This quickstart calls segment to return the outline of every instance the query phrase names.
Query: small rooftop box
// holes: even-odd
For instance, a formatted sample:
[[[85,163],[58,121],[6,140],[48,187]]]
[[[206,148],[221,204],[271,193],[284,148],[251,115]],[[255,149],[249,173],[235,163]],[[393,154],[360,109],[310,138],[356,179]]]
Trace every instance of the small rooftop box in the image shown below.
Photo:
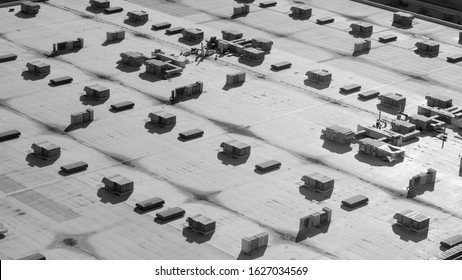
[[[171,27],[171,23],[167,22],[163,22],[161,23],[153,24],[152,27],[152,29],[157,30],[169,28]]]
[[[175,34],[182,33],[182,32],[184,29],[184,27],[172,27],[174,28],[170,28],[165,31],[165,33],[171,35]]]
[[[6,54],[4,55],[0,55],[0,62],[4,62],[9,61],[16,60],[17,56],[18,55],[12,54]]]
[[[88,168],[88,164],[86,162],[80,161],[78,161],[73,163],[61,166],[60,169],[65,172],[67,173],[71,173],[87,169]]]
[[[451,248],[460,244],[462,244],[462,235],[460,234],[453,236],[442,241],[440,243],[441,246],[447,248]]]
[[[190,139],[198,137],[201,137],[204,133],[204,131],[196,128],[197,129],[193,129],[189,130],[179,133],[179,136],[184,139]]]
[[[368,203],[368,198],[363,195],[357,195],[342,201],[342,205],[352,208],[354,208],[364,204]]]
[[[261,2],[260,1],[259,6],[263,8],[274,6],[278,5],[277,4],[277,2],[275,1],[267,1],[263,2]]]
[[[334,22],[334,18],[330,17],[323,17],[325,18],[320,18],[316,20],[316,23],[319,24],[326,24]]]
[[[376,97],[380,95],[380,92],[376,90],[369,90],[358,94],[358,96],[362,99],[371,99]]]
[[[114,7],[105,8],[104,11],[105,13],[110,14],[121,12],[123,11],[123,8],[118,6]]]
[[[255,168],[260,171],[265,172],[269,171],[270,170],[278,168],[281,166],[281,162],[280,162],[276,160],[270,160],[263,162],[259,164],[255,165]]]
[[[347,85],[340,88],[340,91],[344,93],[351,93],[357,91],[359,91],[361,88],[361,86],[357,84],[349,84],[351,85]]]
[[[133,108],[135,106],[134,102],[130,101],[125,101],[117,103],[111,105],[111,108],[116,111],[119,111]]]
[[[145,211],[159,207],[163,205],[164,205],[165,201],[161,198],[157,197],[155,197],[136,203],[135,205],[137,208],[143,211]]]
[[[290,68],[292,65],[293,64],[287,61],[282,61],[284,62],[281,62],[274,64],[271,65],[271,69],[276,70],[280,70]]]
[[[60,85],[70,83],[73,81],[73,78],[68,76],[64,76],[64,77],[55,78],[50,80],[50,83],[53,85]]]
[[[185,214],[185,210],[179,207],[175,207],[158,213],[156,213],[156,217],[164,221],[170,220],[184,215]]]
[[[379,37],[379,41],[382,42],[389,42],[397,40],[397,36],[396,35],[388,34],[390,35],[386,35]]]
[[[3,131],[5,132],[0,132],[0,141],[9,140],[9,139],[18,138],[21,134],[18,130],[14,129],[13,130]]]

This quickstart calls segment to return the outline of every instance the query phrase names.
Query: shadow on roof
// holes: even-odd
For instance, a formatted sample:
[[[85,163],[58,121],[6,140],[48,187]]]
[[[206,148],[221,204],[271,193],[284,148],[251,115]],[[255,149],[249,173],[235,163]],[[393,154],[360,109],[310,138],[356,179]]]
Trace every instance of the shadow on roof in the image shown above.
[[[415,186],[412,190],[408,190],[407,197],[408,198],[413,198],[417,196],[419,196],[423,194],[427,191],[430,192],[434,192],[435,182],[432,183],[426,184],[422,186],[416,187]]]
[[[80,96],[80,100],[84,106],[85,105],[95,106],[98,105],[103,104],[110,98],[100,99],[98,100],[90,97],[84,94]]]
[[[333,153],[342,154],[352,151],[352,146],[351,148],[350,144],[343,144],[337,143],[328,139],[326,139],[324,135],[321,135],[320,139],[324,140],[322,147],[323,148]]]
[[[305,85],[316,89],[319,90],[325,89],[330,87],[331,82],[321,83],[317,83],[312,81],[308,79],[305,79],[304,82]]]
[[[29,166],[34,167],[38,167],[40,168],[48,166],[54,164],[58,158],[54,158],[49,160],[45,160],[38,157],[33,153],[28,153],[25,159],[28,163]]]
[[[110,41],[107,40],[100,45],[102,46],[106,46],[119,43],[123,41],[125,39],[119,39]]]
[[[401,237],[399,238],[407,242],[410,241],[417,243],[423,240],[427,239],[428,233],[428,229],[418,233],[403,228],[399,225],[395,223],[395,224],[392,225],[392,229],[395,234]]]
[[[311,238],[317,236],[315,235],[323,234],[327,233],[330,226],[330,222],[329,222],[320,226],[314,227],[308,229],[304,229],[300,230],[299,231],[295,239],[295,242],[300,242],[308,238]]]
[[[170,132],[174,127],[174,126],[165,127],[161,127],[154,124],[150,121],[146,121],[148,122],[145,122],[145,129],[147,129],[149,133],[154,134],[154,133],[158,134],[162,134]]]
[[[414,53],[420,56],[420,57],[427,58],[433,58],[438,57],[439,53],[440,52],[432,54],[423,52],[419,50],[414,50]]]
[[[184,227],[182,233],[185,238],[186,236],[186,241],[190,243],[194,243],[193,242],[200,244],[209,241],[212,237],[214,233],[214,232],[207,234],[201,234],[193,231],[187,227]]]
[[[299,16],[292,13],[288,15],[290,16],[289,17],[294,20],[298,20],[302,21],[310,19],[313,16],[305,17]]]
[[[87,122],[83,122],[78,124],[71,124],[67,127],[66,128],[64,131],[65,132],[69,132],[79,129],[88,127],[92,122],[93,121],[85,121]]]
[[[307,200],[321,202],[328,199],[332,196],[333,190],[333,189],[330,190],[326,192],[322,193],[314,191],[303,185],[301,186],[299,186],[299,191]]]
[[[253,260],[259,258],[263,256],[267,248],[267,246],[263,246],[265,247],[257,248],[259,249],[253,251],[249,254],[245,254],[242,250],[237,258],[237,260]]]
[[[147,21],[135,22],[133,22],[133,21],[129,19],[125,19],[124,21],[124,25],[125,24],[129,25],[133,27],[138,27],[143,25],[147,23]]]
[[[237,166],[242,164],[246,163],[249,157],[250,156],[247,156],[239,158],[235,158],[230,156],[223,152],[219,152],[217,153],[217,157],[221,162],[222,160],[222,164],[227,165]]]
[[[159,81],[164,80],[163,78],[156,76],[157,75],[145,71],[145,72],[139,74],[139,77],[143,80],[151,82],[155,82]]]
[[[349,31],[348,33],[354,37],[357,38],[370,38],[372,34],[364,34],[353,31]]]
[[[353,57],[357,57],[362,55],[369,54],[370,50],[365,50],[361,51],[354,51],[352,54]]]
[[[16,13],[15,16],[19,18],[25,19],[32,18],[36,17],[36,14],[30,14],[24,13],[20,11]]]
[[[392,23],[392,26],[396,28],[403,29],[405,30],[408,29],[412,28],[412,26],[407,26],[396,23]]]
[[[139,66],[135,66],[129,65],[121,61],[117,61],[116,65],[117,63],[116,69],[118,69],[118,70],[126,73],[130,73],[139,71],[141,67],[141,65]]]
[[[187,40],[182,37],[180,37],[179,39],[178,37],[178,42],[186,45],[191,46],[199,45],[202,41],[202,40],[191,41]]]
[[[240,83],[235,83],[229,84],[231,83],[226,83],[222,88],[222,90],[227,91],[230,89],[240,87],[245,83],[243,82],[238,82]]]
[[[106,203],[117,204],[125,201],[129,198],[132,193],[121,195],[120,196],[107,191],[105,187],[98,188],[97,195],[102,203]]]
[[[51,73],[48,73],[40,75],[31,74],[28,70],[24,71],[23,71],[21,75],[22,76],[24,80],[29,80],[34,81],[43,79],[49,75]]]
[[[399,109],[394,107],[389,106],[378,103],[376,106],[378,110],[392,115],[397,115],[399,113]]]
[[[381,158],[375,157],[371,155],[360,152],[358,152],[355,156],[356,159],[361,162],[368,164],[372,166],[388,166],[390,167],[402,162],[403,162],[404,158],[400,157],[396,160],[390,162],[384,158]]]
[[[264,59],[258,60],[251,60],[246,58],[240,57],[238,60],[238,62],[248,66],[251,67],[255,67],[261,65],[263,63]]]
[[[103,13],[103,9],[98,9],[90,6],[86,8],[86,11],[96,14],[99,14]]]

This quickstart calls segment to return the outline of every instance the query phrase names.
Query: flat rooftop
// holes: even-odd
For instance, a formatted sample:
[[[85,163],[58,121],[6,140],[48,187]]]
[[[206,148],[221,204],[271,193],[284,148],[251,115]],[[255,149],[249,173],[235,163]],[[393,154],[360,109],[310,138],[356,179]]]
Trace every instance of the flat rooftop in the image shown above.
[[[107,14],[91,11],[87,0],[56,0],[41,3],[40,12],[34,17],[0,8],[1,52],[18,54],[17,60],[0,63],[0,131],[15,129],[21,131],[21,138],[0,142],[0,221],[9,232],[0,242],[0,259],[16,259],[39,252],[49,259],[384,259],[429,259],[440,253],[439,242],[462,231],[462,190],[459,174],[460,129],[448,126],[448,136],[443,148],[439,139],[430,134],[405,146],[406,154],[402,162],[388,163],[361,153],[357,144],[346,147],[320,138],[321,130],[332,125],[353,129],[359,124],[374,125],[378,117],[378,100],[360,101],[355,94],[341,95],[338,88],[351,83],[361,84],[362,89],[402,93],[407,99],[406,113],[412,116],[428,94],[438,93],[453,97],[453,103],[462,105],[462,65],[447,63],[445,57],[460,53],[459,30],[418,19],[410,30],[392,27],[393,12],[347,0],[313,0],[306,4],[313,8],[313,16],[306,20],[296,20],[290,17],[293,1],[279,0],[277,6],[265,9],[252,2],[248,16],[231,19],[235,0],[170,1],[152,0],[111,1],[111,6],[121,6],[126,11],[146,10],[152,23],[164,21],[180,26],[201,28],[207,38],[220,35],[222,30],[238,30],[248,39],[262,37],[274,42],[272,50],[261,63],[249,62],[232,55],[216,56],[195,60],[195,56],[186,57],[189,61],[181,75],[165,80],[145,72],[144,67],[123,67],[118,64],[120,53],[128,51],[151,53],[156,49],[179,56],[194,47],[181,41],[182,34],[169,35],[151,29],[151,24],[137,25],[127,20],[124,13]],[[429,231],[423,235],[409,232],[395,225],[394,214],[408,208],[430,218]],[[356,38],[348,33],[350,24],[358,20],[375,26],[369,54],[352,56]],[[405,196],[409,179],[430,167],[437,168],[435,188],[411,199]],[[184,231],[185,219],[199,214],[216,221],[216,230],[207,242]],[[330,198],[307,190],[299,178],[313,171],[335,179],[335,187]],[[299,219],[324,208],[332,208],[332,220],[328,228],[299,233]],[[134,193],[121,197],[107,192],[100,180],[114,173],[134,181]],[[241,255],[241,238],[269,232],[269,244],[263,255]],[[204,81],[204,93],[171,106],[169,99],[172,89],[197,82]],[[220,143],[231,140],[243,141],[253,147],[250,156],[244,159],[234,159],[221,154]],[[47,140],[61,147],[61,156],[53,161],[43,161],[32,155],[31,144]],[[165,110],[177,116],[177,124],[169,130],[160,130],[147,125],[149,112]],[[325,89],[305,84],[305,72],[311,69],[329,69],[333,80]],[[51,58],[53,43],[84,37],[85,48]],[[92,101],[84,97],[83,87],[97,83],[111,90],[110,101]],[[415,53],[415,43],[429,38],[441,44],[438,57],[422,57]],[[70,114],[93,108],[95,121],[68,131]],[[37,59],[51,65],[51,73],[44,78],[27,74],[26,63]],[[155,221],[156,213],[172,207],[185,208],[186,216],[166,223]],[[369,198],[368,205],[350,212],[341,208],[341,201],[359,193]],[[164,208],[144,213],[137,212],[135,203],[157,196],[165,200]],[[262,175],[254,171],[254,165],[275,158],[283,164],[280,169]],[[89,164],[88,170],[62,176],[60,166],[83,160]],[[246,81],[239,87],[226,88],[226,74],[246,71]],[[204,130],[203,137],[183,142],[178,139],[178,133],[193,128]],[[106,31],[126,30],[126,38],[118,43],[106,44]],[[115,113],[109,110],[112,103],[133,100],[135,109]],[[72,76],[73,83],[52,87],[48,85],[50,78]],[[282,71],[272,71],[270,65],[289,60],[293,67]],[[381,44],[377,38],[387,34],[397,35],[397,41]],[[316,18],[333,17],[335,22],[325,25],[316,25]],[[390,122],[396,116],[384,111],[381,118]]]

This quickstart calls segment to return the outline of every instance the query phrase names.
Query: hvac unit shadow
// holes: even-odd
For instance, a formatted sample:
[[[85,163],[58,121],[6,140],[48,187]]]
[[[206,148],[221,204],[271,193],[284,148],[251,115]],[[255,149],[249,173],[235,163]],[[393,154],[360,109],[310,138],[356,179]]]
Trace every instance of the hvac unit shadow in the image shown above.
[[[264,59],[256,60],[249,59],[242,57],[241,56],[238,60],[238,62],[247,66],[251,67],[255,67],[261,65],[263,63]]]
[[[392,26],[396,28],[406,30],[412,28],[412,26],[408,26],[397,23],[392,23]]]
[[[147,21],[135,22],[133,22],[133,21],[129,19],[125,19],[124,21],[124,25],[125,24],[129,25],[133,27],[138,27],[143,25],[147,23]]]
[[[281,169],[281,167],[275,167],[277,168],[273,168],[269,170],[265,171],[260,170],[256,168],[254,169],[254,173],[261,175],[267,174]]]
[[[400,239],[406,241],[406,242],[411,241],[415,243],[417,243],[423,240],[427,239],[428,233],[428,229],[425,230],[421,232],[414,232],[403,228],[399,225],[397,224],[393,224],[392,227],[393,232],[397,235],[400,236]]]
[[[354,37],[357,38],[370,38],[372,34],[373,33],[369,34],[363,34],[353,31],[352,31],[347,32]]]
[[[62,170],[59,171],[58,174],[64,177],[71,176],[69,175],[73,175],[83,172],[84,172],[88,169],[80,169],[82,170],[74,171],[70,173],[65,172]]]
[[[117,61],[116,65],[117,63],[116,69],[117,69],[122,72],[129,73],[136,72],[140,70],[141,66],[135,66],[129,65],[121,61]]]
[[[416,50],[413,52],[423,58],[433,58],[438,57],[439,53],[433,53],[435,54],[427,53],[423,52],[419,50]]]
[[[323,234],[327,233],[330,226],[330,222],[329,222],[322,225],[314,227],[312,227],[308,229],[300,229],[295,239],[295,242],[300,242],[308,238],[310,238],[314,237],[319,234]]]
[[[353,57],[357,57],[365,54],[369,54],[370,50],[365,50],[361,51],[354,51],[352,54]]]
[[[397,159],[391,162],[389,161],[385,158],[381,158],[375,157],[371,155],[360,152],[358,152],[355,156],[356,159],[361,162],[368,164],[372,166],[388,166],[390,167],[402,162],[403,162],[404,158],[400,157]]]
[[[184,227],[182,233],[185,238],[186,236],[186,241],[190,243],[194,243],[193,242],[200,244],[209,241],[212,237],[214,233],[214,232],[207,234],[202,234],[192,231],[190,228],[186,227]]]
[[[376,106],[379,111],[382,111],[392,115],[397,115],[399,113],[399,109],[394,107],[388,106],[381,103],[380,103],[376,105]]]
[[[139,74],[139,77],[143,80],[151,82],[155,82],[163,80],[166,80],[166,78],[162,78],[151,73],[148,72],[144,72]],[[173,75],[172,77],[174,77]]]
[[[63,55],[74,53],[80,52],[79,51],[83,48],[75,48],[71,49],[63,51],[59,51],[50,53],[47,57],[57,57]]]
[[[237,166],[246,163],[249,157],[250,156],[239,157],[241,158],[235,158],[228,155],[224,152],[223,153],[222,151],[217,153],[217,157],[224,165],[228,165]]]
[[[145,129],[147,129],[149,133],[154,134],[154,133],[158,134],[162,134],[170,132],[174,127],[173,125],[168,127],[161,127],[152,123],[151,121],[146,121],[145,124]]]
[[[32,18],[36,17],[36,14],[30,14],[24,13],[21,11],[18,12],[14,15],[19,18],[25,19]]]
[[[343,144],[337,143],[326,138],[325,137],[323,134],[320,138],[320,139],[324,140],[322,147],[323,148],[333,153],[342,154],[352,151],[352,146],[351,148],[350,144]]]
[[[183,102],[194,99],[198,99],[201,95],[203,93],[197,93],[189,95],[184,95],[179,98],[176,99],[172,101],[171,99],[171,104],[175,104],[178,103]]]
[[[39,75],[36,75],[31,73],[27,70],[25,71],[23,71],[22,74],[21,74],[24,80],[28,80],[35,81],[43,79],[49,75],[50,73],[43,74]]]
[[[118,40],[113,40],[109,41],[107,40],[100,45],[102,46],[106,46],[119,43],[123,41],[125,39],[116,39]]]
[[[240,87],[245,83],[243,82],[239,82],[237,83],[226,83],[222,88],[222,90],[227,91],[230,89]]]
[[[435,182],[427,184],[421,186],[415,187],[412,190],[408,190],[407,197],[408,198],[413,198],[417,196],[419,196],[423,194],[427,191],[432,192],[434,191],[435,183]]]
[[[34,153],[28,153],[25,159],[28,163],[29,166],[33,167],[37,167],[42,168],[54,164],[58,158],[58,157],[52,159],[46,160],[36,156]]]
[[[86,11],[90,12],[94,14],[99,14],[103,13],[103,11],[105,10],[96,8],[89,6],[91,7],[87,7],[86,10]]]
[[[305,79],[304,82],[305,85],[316,89],[319,90],[325,89],[330,87],[331,82],[329,81],[330,82],[321,83],[317,83],[308,79]]]
[[[70,132],[79,129],[83,128],[87,128],[92,122],[93,121],[88,121],[84,122],[76,124],[71,124],[63,131],[66,132]]]
[[[129,198],[132,193],[130,193],[123,195],[117,195],[107,191],[105,187],[98,188],[97,195],[102,203],[106,203],[117,204],[125,201]]]
[[[110,98],[100,99],[98,100],[87,96],[87,95],[84,94],[80,96],[80,101],[81,101],[83,105],[87,105],[94,106],[103,104]]]
[[[263,256],[267,248],[267,246],[263,246],[265,247],[258,248],[258,249],[253,251],[249,254],[247,254],[241,251],[238,257],[237,256],[237,260],[253,260],[259,258]]]
[[[355,207],[349,207],[342,204],[340,207],[342,209],[348,212],[352,212],[353,211],[364,207],[368,205],[368,203],[364,203]]]
[[[311,16],[303,17],[292,13],[288,15],[290,16],[289,17],[294,20],[305,21],[303,20],[308,20],[312,17]]]
[[[180,37],[179,39],[178,37],[178,42],[189,46],[194,46],[199,44],[203,41],[202,40],[198,40],[192,41],[187,40],[182,37]]]

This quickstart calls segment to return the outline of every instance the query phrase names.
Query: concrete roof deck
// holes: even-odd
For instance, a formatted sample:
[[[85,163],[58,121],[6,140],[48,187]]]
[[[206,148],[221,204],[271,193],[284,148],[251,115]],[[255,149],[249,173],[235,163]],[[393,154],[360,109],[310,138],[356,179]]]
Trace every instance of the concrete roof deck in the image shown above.
[[[16,259],[38,251],[51,259],[240,259],[240,239],[263,231],[270,232],[269,245],[262,259],[427,259],[439,253],[439,241],[462,229],[462,217],[458,151],[462,144],[458,129],[447,128],[449,142],[441,149],[441,141],[428,135],[406,146],[406,156],[401,163],[385,163],[359,152],[356,144],[348,148],[319,139],[321,129],[332,125],[347,126],[374,124],[378,114],[376,102],[358,100],[356,95],[339,95],[338,88],[351,82],[361,84],[363,89],[376,89],[382,92],[402,92],[407,99],[406,113],[413,114],[430,91],[453,96],[454,104],[462,104],[461,65],[446,63],[445,58],[459,49],[457,30],[416,19],[412,29],[399,29],[391,26],[393,13],[346,0],[312,0],[313,17],[302,21],[289,18],[292,1],[278,1],[277,8],[261,9],[254,3],[248,16],[229,20],[235,1],[215,0],[170,2],[138,0],[144,7],[126,1],[114,0],[110,4],[129,10],[146,10],[154,21],[167,21],[179,26],[198,26],[207,37],[220,35],[221,30],[236,29],[247,38],[264,37],[274,42],[272,51],[260,65],[246,65],[233,55],[195,62],[192,56],[181,76],[165,80],[144,73],[144,69],[126,71],[117,67],[119,53],[130,50],[145,53],[161,48],[166,54],[177,54],[191,47],[179,42],[180,34],[170,36],[150,30],[150,24],[135,27],[124,23],[124,14],[98,14],[87,11],[88,1],[57,0],[43,4],[36,18],[20,18],[0,8],[1,43],[5,53],[17,53],[17,60],[0,64],[0,82],[4,89],[0,95],[0,129],[20,129],[21,138],[0,143],[0,183],[0,216],[9,233],[1,242],[0,259]],[[190,216],[203,214],[217,222],[217,229],[209,241],[199,244],[182,234],[184,218],[161,225],[153,221],[156,211],[140,215],[133,210],[135,203],[154,196],[165,198],[164,209],[179,206]],[[425,238],[394,228],[393,214],[407,207],[430,217],[430,230]],[[326,233],[313,232],[297,242],[299,218],[323,208],[333,208],[332,223]],[[436,189],[412,199],[406,199],[405,189],[410,178],[429,166],[438,168]],[[372,48],[369,54],[352,57],[354,37],[348,34],[349,25],[358,19],[374,25]],[[328,200],[301,189],[301,175],[316,171],[335,179],[335,189]],[[124,201],[101,189],[103,176],[117,173],[135,182],[135,191]],[[51,164],[29,157],[31,143],[42,140],[58,144],[62,150],[61,157]],[[234,138],[252,146],[252,155],[244,162],[221,157],[219,144]],[[145,127],[148,112],[167,110],[177,116],[177,124],[169,133]],[[168,101],[171,89],[204,80],[204,92],[198,97],[171,106]],[[26,62],[40,59],[51,65],[51,74],[46,78],[33,80],[20,75]],[[329,69],[333,78],[329,87],[320,90],[304,84],[306,70]],[[76,37],[85,38],[85,47],[77,52],[48,58],[54,43]],[[92,103],[81,97],[83,86],[98,83],[111,89],[111,101]],[[66,132],[70,112],[83,111],[87,106],[95,110],[95,120],[87,126]],[[440,42],[440,55],[434,59],[414,54],[414,44],[426,37]],[[369,197],[370,204],[351,213],[340,208],[341,200],[359,193]],[[262,175],[254,173],[254,166],[270,156],[284,163],[280,170]],[[90,165],[87,171],[64,176],[59,173],[59,165],[82,159]],[[240,87],[224,89],[226,74],[246,71],[246,82]],[[178,132],[197,127],[205,131],[204,137],[186,142],[177,140]],[[129,99],[138,104],[133,110],[115,114],[109,111],[109,104]],[[106,30],[125,29],[127,37],[119,43],[104,45]],[[73,76],[73,83],[50,88],[48,77]],[[270,65],[282,60],[291,61],[292,68],[279,72],[270,71]],[[378,42],[378,37],[388,33],[398,35],[398,41],[384,44]],[[316,18],[334,16],[335,23],[323,26],[315,24]],[[62,240],[77,240],[77,246],[69,246]],[[393,115],[382,112],[382,118],[392,119]]]

